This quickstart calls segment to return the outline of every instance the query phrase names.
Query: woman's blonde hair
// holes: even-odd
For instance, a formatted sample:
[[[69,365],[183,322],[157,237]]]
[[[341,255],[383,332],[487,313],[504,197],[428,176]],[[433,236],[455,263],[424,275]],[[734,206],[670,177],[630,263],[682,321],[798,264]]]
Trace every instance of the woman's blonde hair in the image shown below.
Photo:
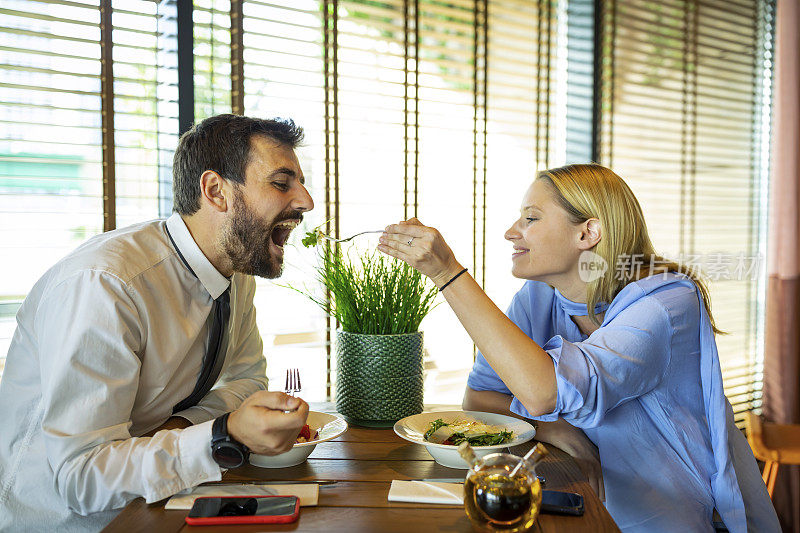
[[[610,169],[597,164],[574,164],[539,172],[536,178],[549,184],[557,201],[568,213],[572,222],[577,224],[593,218],[598,219],[601,225],[601,239],[592,250],[606,262],[605,273],[587,284],[587,304],[590,319],[599,325],[594,309],[598,302],[610,302],[628,283],[653,275],[672,271],[682,273],[692,279],[699,289],[714,332],[723,333],[717,328],[712,315],[708,289],[699,271],[656,254],[648,233],[642,210],[634,194],[624,181]]]

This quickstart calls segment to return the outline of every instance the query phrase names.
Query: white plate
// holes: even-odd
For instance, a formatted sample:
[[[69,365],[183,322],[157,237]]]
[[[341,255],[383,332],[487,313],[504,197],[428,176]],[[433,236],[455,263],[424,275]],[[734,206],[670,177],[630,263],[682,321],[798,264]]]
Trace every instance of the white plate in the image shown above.
[[[405,440],[425,446],[428,452],[436,462],[444,466],[452,468],[466,469],[470,466],[460,457],[456,446],[432,443],[424,440],[424,434],[429,427],[430,422],[440,418],[446,422],[473,420],[479,421],[486,424],[500,426],[514,433],[512,440],[502,444],[487,446],[477,446],[473,447],[478,458],[530,441],[535,435],[535,429],[531,424],[516,418],[499,414],[471,411],[444,411],[417,414],[399,420],[394,426],[395,433]]]
[[[291,450],[278,455],[270,456],[254,454],[250,455],[249,462],[255,466],[267,468],[280,468],[294,466],[303,463],[312,452],[317,444],[334,439],[343,434],[348,428],[347,422],[339,416],[333,414],[310,411],[306,423],[310,426],[312,433],[316,428],[319,432],[319,438],[309,442],[295,444]]]

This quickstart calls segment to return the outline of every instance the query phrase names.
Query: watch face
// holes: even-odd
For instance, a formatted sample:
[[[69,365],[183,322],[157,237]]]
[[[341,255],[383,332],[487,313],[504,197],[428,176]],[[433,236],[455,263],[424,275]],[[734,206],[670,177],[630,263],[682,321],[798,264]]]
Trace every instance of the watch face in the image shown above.
[[[241,449],[237,446],[229,442],[220,442],[215,445],[212,452],[213,459],[221,466],[228,469],[235,468],[244,465],[244,455]]]

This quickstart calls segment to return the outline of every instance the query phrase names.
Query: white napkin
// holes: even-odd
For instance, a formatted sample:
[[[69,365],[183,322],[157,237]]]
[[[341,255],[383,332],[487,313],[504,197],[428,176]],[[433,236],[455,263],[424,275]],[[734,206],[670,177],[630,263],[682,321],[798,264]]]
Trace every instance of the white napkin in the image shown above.
[[[461,505],[463,502],[463,485],[459,483],[450,483],[415,481],[393,480],[391,486],[388,497],[389,501],[415,502],[420,503],[443,504]]]
[[[319,484],[276,484],[272,485],[262,484],[238,484],[234,485],[215,486],[211,485],[200,486],[177,493],[169,499],[165,506],[165,510],[175,510],[179,509],[186,510],[191,509],[195,499],[199,497],[248,496],[268,496],[279,495],[284,496],[293,495],[298,497],[301,506],[316,506],[318,502]]]

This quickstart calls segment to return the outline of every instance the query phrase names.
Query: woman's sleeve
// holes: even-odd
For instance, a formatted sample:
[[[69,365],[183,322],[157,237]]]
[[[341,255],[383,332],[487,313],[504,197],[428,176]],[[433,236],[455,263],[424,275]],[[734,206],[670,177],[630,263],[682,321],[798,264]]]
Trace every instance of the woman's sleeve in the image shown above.
[[[482,354],[478,352],[472,369],[468,377],[467,386],[476,391],[493,391],[500,392],[507,395],[511,395],[511,392],[485,359]]]
[[[670,360],[673,329],[668,312],[662,303],[654,297],[644,297],[623,310],[607,324],[594,332],[586,341],[574,343],[566,341],[560,336],[553,337],[543,347],[552,359],[556,370],[557,388],[556,406],[553,412],[540,416],[532,417],[518,399],[512,400],[511,411],[521,415],[544,421],[551,421],[561,417],[578,427],[591,428],[601,424],[607,412],[625,402],[643,395],[657,386],[663,377]]]
[[[494,391],[509,395],[513,394],[485,359],[482,353],[478,352],[471,372],[468,377],[467,386],[476,391]],[[527,285],[514,296],[506,314],[527,336],[531,337],[531,324],[529,306],[531,298]]]

